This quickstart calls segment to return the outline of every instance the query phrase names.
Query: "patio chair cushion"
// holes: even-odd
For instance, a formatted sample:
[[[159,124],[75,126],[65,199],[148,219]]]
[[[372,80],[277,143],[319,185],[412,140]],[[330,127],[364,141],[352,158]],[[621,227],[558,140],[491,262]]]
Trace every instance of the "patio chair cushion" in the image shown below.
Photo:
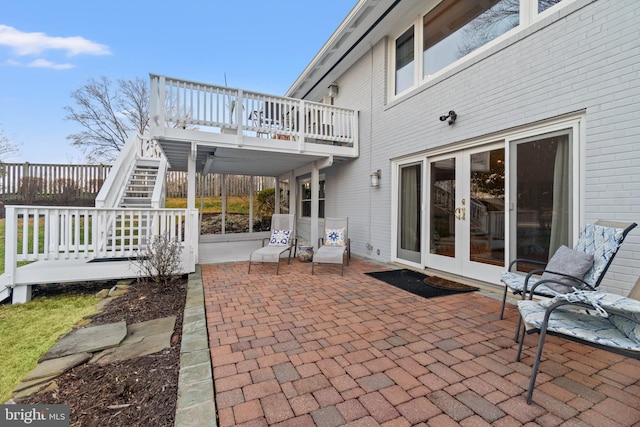
[[[594,258],[592,254],[581,252],[571,249],[566,246],[561,245],[550,260],[545,269],[546,271],[542,275],[542,280],[554,280],[563,283],[547,283],[548,287],[562,293],[571,292],[576,282],[568,277],[551,273],[552,272],[558,272],[582,279],[592,266],[594,262]]]
[[[597,344],[633,351],[640,351],[640,343],[634,341],[617,328],[608,318],[595,314],[590,314],[582,310],[578,311],[563,307],[553,311],[549,318],[548,331],[577,338]],[[519,300],[518,307],[528,329],[541,329],[547,308],[554,300],[539,301],[531,300]]]
[[[336,229],[325,229],[325,246],[336,246],[341,247],[345,246],[345,241],[344,237],[345,229],[343,228]]]
[[[581,232],[577,243],[574,249],[578,251],[593,254],[594,262],[592,268],[584,275],[583,279],[593,287],[605,271],[610,260],[617,251],[625,236],[625,229],[592,224],[588,224]]]
[[[635,320],[629,319],[623,316],[621,316],[614,314],[609,315],[609,319],[613,325],[629,338],[640,345],[640,317]]]
[[[269,245],[288,245],[290,238],[291,234],[291,230],[273,230],[269,241]]]

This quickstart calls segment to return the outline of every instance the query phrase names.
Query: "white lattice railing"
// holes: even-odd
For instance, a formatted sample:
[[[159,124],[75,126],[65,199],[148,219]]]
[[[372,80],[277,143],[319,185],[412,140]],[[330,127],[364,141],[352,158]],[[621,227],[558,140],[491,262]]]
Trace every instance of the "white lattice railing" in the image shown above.
[[[190,256],[197,251],[197,211],[178,209],[70,208],[46,207],[6,206],[5,271],[10,272],[16,268],[18,262],[29,261],[52,260],[115,258],[134,258],[156,236],[165,235],[180,242],[183,247],[183,255]],[[196,264],[188,258],[183,261],[189,264]]]
[[[259,93],[155,75],[151,75],[151,111],[150,115],[156,126],[177,127],[209,127],[233,131],[252,136],[263,136],[294,141],[310,141],[352,147],[357,143],[357,111],[329,105],[297,99],[273,96]]]

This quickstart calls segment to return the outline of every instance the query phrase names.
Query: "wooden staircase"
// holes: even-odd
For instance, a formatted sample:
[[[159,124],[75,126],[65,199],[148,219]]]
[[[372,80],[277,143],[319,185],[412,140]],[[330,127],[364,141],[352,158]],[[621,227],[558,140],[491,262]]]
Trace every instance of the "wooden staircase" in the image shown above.
[[[136,163],[127,183],[123,195],[118,207],[135,208],[152,208],[152,196],[155,184],[158,177],[158,162],[152,161],[138,160]]]

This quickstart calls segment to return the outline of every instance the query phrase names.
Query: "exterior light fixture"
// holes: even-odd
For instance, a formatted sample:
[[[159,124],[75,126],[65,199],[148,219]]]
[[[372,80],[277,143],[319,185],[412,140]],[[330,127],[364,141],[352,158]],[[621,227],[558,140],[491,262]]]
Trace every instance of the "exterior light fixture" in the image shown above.
[[[439,117],[440,122],[441,121],[446,121],[448,118],[448,124],[451,125],[455,123],[457,116],[456,112],[452,110],[450,111],[449,111],[448,115],[443,115]]]
[[[328,87],[329,93],[328,91],[328,96],[331,97],[337,97],[338,95],[338,87],[337,83],[333,82]]]
[[[381,178],[381,171],[379,168],[378,170],[370,174],[370,183],[371,187],[377,187],[379,186],[379,182]]]

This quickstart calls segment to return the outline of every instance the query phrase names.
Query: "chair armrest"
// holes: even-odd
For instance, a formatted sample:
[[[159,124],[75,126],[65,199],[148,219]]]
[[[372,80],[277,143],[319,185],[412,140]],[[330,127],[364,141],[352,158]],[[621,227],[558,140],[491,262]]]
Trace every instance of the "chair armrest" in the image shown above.
[[[266,238],[262,238],[262,247],[264,247],[266,243],[266,242],[270,240],[270,237]]]
[[[526,293],[529,292],[529,299],[532,299],[536,289],[540,284],[555,283],[564,286],[568,286],[567,284],[561,282],[556,279],[552,278],[541,279],[536,282],[529,288],[529,280],[534,275],[541,275],[546,272],[559,275],[574,280],[577,289],[594,291],[596,289],[582,279],[565,273],[541,269],[536,269],[527,274],[524,281],[522,295],[522,300],[526,299]]]
[[[547,270],[540,270],[543,272],[549,273],[565,277],[571,279],[576,284],[574,285],[577,289],[584,290],[595,291],[594,287],[582,279],[578,277],[570,275],[565,273]],[[552,279],[542,279],[533,284],[530,290],[531,293],[533,293],[536,287],[542,284],[551,283],[555,283],[564,286],[568,286],[567,283],[562,283],[556,279],[550,278]],[[525,281],[525,291],[528,284]]]

